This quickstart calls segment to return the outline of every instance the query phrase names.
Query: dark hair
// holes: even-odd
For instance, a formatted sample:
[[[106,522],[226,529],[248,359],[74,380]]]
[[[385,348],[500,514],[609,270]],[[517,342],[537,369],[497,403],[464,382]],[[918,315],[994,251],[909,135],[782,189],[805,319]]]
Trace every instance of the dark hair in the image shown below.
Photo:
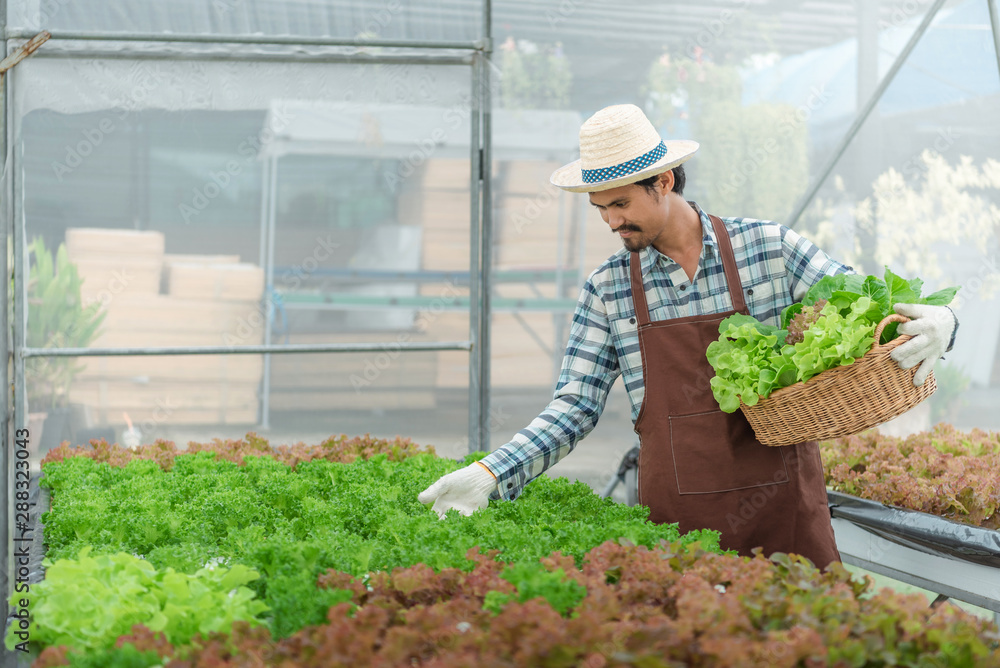
[[[674,185],[671,191],[679,195],[683,195],[683,191],[686,184],[686,176],[683,163],[675,167],[671,170],[674,175]],[[643,187],[652,194],[656,192],[658,182],[660,175],[658,174],[636,182],[634,184]]]

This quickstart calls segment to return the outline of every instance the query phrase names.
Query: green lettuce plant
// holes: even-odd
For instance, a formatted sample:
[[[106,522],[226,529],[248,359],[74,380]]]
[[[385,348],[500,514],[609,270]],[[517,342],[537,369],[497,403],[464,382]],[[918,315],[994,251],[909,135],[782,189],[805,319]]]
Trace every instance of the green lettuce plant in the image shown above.
[[[663,540],[694,543],[718,553],[718,531],[702,530],[680,535],[676,524],[654,524],[648,520],[648,508],[614,503],[595,494],[586,484],[541,476],[530,484],[516,502],[494,502],[469,518],[454,512],[444,521],[417,500],[417,492],[480,455],[471,455],[463,462],[433,456],[399,443],[345,443],[332,439],[327,445],[279,449],[277,458],[263,455],[267,442],[250,434],[246,443],[215,443],[216,452],[196,443],[168,458],[165,444],[143,446],[135,452],[101,443],[82,451],[95,457],[71,456],[71,448],[59,448],[44,465],[43,485],[52,490],[53,509],[43,516],[50,559],[75,559],[84,549],[103,554],[136,553],[157,568],[192,573],[211,561],[248,566],[262,576],[248,585],[271,610],[267,622],[273,634],[284,638],[305,626],[323,623],[331,606],[343,600],[343,594],[316,588],[317,576],[330,569],[360,577],[422,563],[433,569],[470,569],[475,565],[468,555],[471,549],[496,550],[496,559],[511,564],[537,560],[558,550],[579,562],[593,546],[611,540],[653,547]],[[354,458],[357,451],[366,451],[368,459]],[[327,461],[326,456],[354,461]]]
[[[757,666],[761,667],[886,666],[973,668],[998,665],[996,625],[953,606],[930,607],[922,594],[904,595],[885,588],[875,592],[872,579],[856,576],[837,562],[821,573],[802,557],[780,553],[751,559],[687,549],[675,544],[648,548],[606,543],[590,550],[580,568],[558,554],[544,559],[547,571],[561,569],[587,593],[567,614],[560,614],[545,597],[505,602],[496,613],[483,607],[512,586],[507,574],[483,554],[473,571],[435,571],[423,565],[378,574],[363,584],[339,574],[328,575],[329,585],[350,587],[354,598],[329,609],[326,620],[279,641],[255,629],[234,628],[233,635],[188,648],[165,647],[148,633],[133,633],[135,648],[119,650],[133,668],[154,667],[139,651],[154,650],[192,666],[220,665],[220,656],[234,656],[226,665],[278,665],[297,668],[372,666],[539,666],[567,668],[581,666]],[[116,666],[111,652],[99,657],[106,662],[70,665]],[[54,660],[58,651],[46,650]]]
[[[142,624],[151,630],[162,632],[168,641],[180,644],[188,643],[198,632],[229,631],[234,621],[241,620],[260,625],[256,616],[268,608],[244,585],[258,578],[258,573],[243,565],[236,564],[230,568],[203,568],[192,574],[177,573],[173,568],[158,569],[145,560],[126,553],[91,556],[89,547],[84,547],[76,559],[48,561],[45,580],[32,587],[32,619],[29,633],[32,640],[43,645],[66,645],[76,649],[107,649],[113,647],[117,638],[130,632],[134,624]],[[11,626],[6,641],[9,650],[16,643]]]
[[[567,577],[566,571],[560,567],[550,571],[539,561],[522,561],[504,569],[500,577],[515,586],[516,594],[510,594],[492,590],[486,594],[483,608],[497,615],[509,602],[516,601],[523,603],[536,598],[543,598],[559,613],[565,616],[583,600],[587,593],[586,587]]]
[[[717,374],[709,382],[722,411],[734,412],[743,404],[753,406],[776,390],[811,378],[829,369],[852,364],[875,345],[874,332],[878,323],[894,312],[893,306],[898,303],[945,305],[954,299],[958,288],[947,288],[921,298],[922,279],[905,280],[886,267],[884,278],[846,274],[824,277],[807,292],[802,301],[786,307],[780,315],[780,327],[762,323],[751,316],[737,314],[721,321],[719,339],[709,344],[705,355]],[[879,343],[885,343],[896,338],[898,323],[889,323],[882,331]]]
[[[995,626],[951,606],[929,609],[926,597],[878,591],[836,563],[822,573],[801,557],[779,553],[748,559],[719,552],[715,532],[693,532],[669,544],[656,538],[675,535],[676,527],[621,521],[646,511],[600,499],[584,486],[538,478],[515,503],[496,503],[472,516],[441,519],[416,501],[413,490],[462,464],[418,454],[408,443],[333,440],[322,446],[280,446],[281,461],[259,456],[267,442],[252,435],[245,441],[216,442],[213,453],[175,453],[164,444],[134,451],[103,446],[84,458],[60,447],[61,460],[44,468],[53,485],[53,511],[46,516],[46,535],[60,540],[65,552],[92,559],[86,540],[106,541],[100,550],[112,553],[139,534],[165,551],[147,560],[161,573],[168,568],[157,560],[190,559],[201,565],[227,549],[240,550],[240,561],[262,575],[242,586],[264,587],[268,601],[290,608],[283,627],[236,620],[229,629],[187,644],[138,625],[117,638],[115,649],[76,650],[48,645],[37,659],[40,666],[147,668],[165,665],[259,664],[317,668],[336,666],[488,665],[539,666],[621,665],[824,665],[997,666]],[[88,568],[69,584],[80,597],[108,583],[89,579],[104,571]],[[120,567],[126,583],[148,579],[141,559],[129,558]],[[981,443],[971,454],[995,452],[996,443]],[[104,524],[79,524],[98,510]],[[67,619],[73,607],[54,611]],[[235,564],[236,552],[221,561]]]

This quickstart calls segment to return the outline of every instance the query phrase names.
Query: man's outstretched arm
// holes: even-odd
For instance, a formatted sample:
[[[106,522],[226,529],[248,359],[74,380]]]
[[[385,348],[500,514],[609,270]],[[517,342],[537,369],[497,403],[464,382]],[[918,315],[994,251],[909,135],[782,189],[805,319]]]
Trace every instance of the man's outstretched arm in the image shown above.
[[[487,505],[489,498],[517,499],[526,484],[565,456],[594,428],[604,408],[608,393],[620,370],[604,303],[589,279],[582,292],[574,314],[568,344],[554,398],[542,413],[509,442],[477,463],[444,476],[420,494],[418,498],[422,503],[434,503],[433,509],[442,516],[453,507],[466,516]]]

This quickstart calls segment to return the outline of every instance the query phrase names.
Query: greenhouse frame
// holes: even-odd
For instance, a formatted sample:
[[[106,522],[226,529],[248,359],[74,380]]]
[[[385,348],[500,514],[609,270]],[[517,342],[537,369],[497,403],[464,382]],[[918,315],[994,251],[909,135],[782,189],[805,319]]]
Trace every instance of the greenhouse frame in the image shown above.
[[[273,0],[184,2],[160,9],[140,1],[0,0],[7,59],[0,63],[4,168],[0,218],[10,251],[0,256],[6,300],[0,344],[9,351],[1,380],[10,390],[0,412],[4,542],[0,568],[6,597],[18,578],[14,446],[45,402],[78,406],[76,437],[165,437],[225,434],[224,426],[312,435],[330,427],[326,414],[357,430],[413,430],[451,444],[449,455],[496,449],[544,407],[557,377],[578,291],[590,271],[617,249],[585,202],[548,186],[548,173],[576,157],[578,124],[603,105],[631,101],[643,106],[665,138],[707,133],[693,166],[692,195],[733,215],[779,220],[861,267],[892,266],[902,273],[927,266],[925,248],[951,244],[935,261],[928,283],[962,285],[962,346],[948,356],[958,378],[945,413],[970,426],[999,429],[994,408],[1000,394],[1000,176],[976,165],[1000,158],[1000,131],[988,119],[1000,109],[1000,11],[997,0],[721,0],[598,7],[583,0],[481,0],[406,0],[279,3]],[[75,321],[63,338],[38,338],[41,297],[31,292],[37,260],[45,251],[46,241],[58,266],[62,244],[83,279],[85,303],[106,307],[100,335],[81,338]],[[891,236],[906,201],[955,203],[962,205],[945,223],[921,226],[929,247]],[[612,398],[602,429],[618,429],[611,450],[599,466],[609,474],[634,438],[623,392]],[[977,597],[974,585],[962,580],[941,592],[1000,612],[1000,590]],[[710,107],[715,126],[699,125],[696,116],[715,97],[733,106]],[[747,112],[741,126],[716,120],[737,108]],[[700,168],[726,177],[696,182]]]

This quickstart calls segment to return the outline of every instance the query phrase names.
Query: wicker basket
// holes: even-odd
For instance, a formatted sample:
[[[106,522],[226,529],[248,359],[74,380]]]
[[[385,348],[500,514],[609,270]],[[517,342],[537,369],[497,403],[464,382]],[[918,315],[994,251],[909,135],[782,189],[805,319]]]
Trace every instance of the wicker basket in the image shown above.
[[[921,387],[914,387],[912,380],[919,367],[903,370],[889,357],[889,353],[911,337],[902,335],[888,343],[874,346],[870,351],[850,365],[837,367],[821,373],[808,380],[775,391],[752,407],[741,403],[741,408],[761,443],[771,446],[783,446],[807,441],[852,435],[887,421],[907,411],[934,393],[937,386],[932,372]],[[909,318],[893,313],[881,321],[874,332],[877,343],[884,327],[891,322],[906,322]]]

